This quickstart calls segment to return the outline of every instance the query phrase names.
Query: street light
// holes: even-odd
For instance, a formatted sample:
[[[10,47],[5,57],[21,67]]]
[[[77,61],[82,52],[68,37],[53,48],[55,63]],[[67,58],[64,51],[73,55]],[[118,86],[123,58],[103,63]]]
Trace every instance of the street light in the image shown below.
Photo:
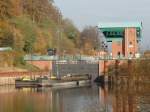
[[[59,9],[58,10],[58,19],[57,17],[58,21],[57,19],[58,24],[57,33],[57,54],[59,57],[60,51],[60,45],[61,31],[61,13]]]
[[[61,31],[61,13],[59,9],[58,10],[58,23],[57,36],[57,55],[58,57],[56,63],[57,67],[56,65],[57,73],[56,72],[57,75],[57,79],[60,79],[59,66],[59,61],[60,49],[60,45]]]

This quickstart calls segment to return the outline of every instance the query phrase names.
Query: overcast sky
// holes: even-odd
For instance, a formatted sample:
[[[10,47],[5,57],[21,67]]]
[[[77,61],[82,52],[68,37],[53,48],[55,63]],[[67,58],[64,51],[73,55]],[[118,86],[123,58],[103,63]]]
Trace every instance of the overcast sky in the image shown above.
[[[79,29],[81,30],[86,26],[90,25],[94,26],[98,25],[99,22],[123,22],[130,21],[128,22],[137,21],[142,21],[143,23],[143,39],[141,43],[142,48],[146,49],[150,49],[150,35],[149,37],[150,31],[150,0],[54,0],[56,5],[57,5],[65,17],[70,18]]]

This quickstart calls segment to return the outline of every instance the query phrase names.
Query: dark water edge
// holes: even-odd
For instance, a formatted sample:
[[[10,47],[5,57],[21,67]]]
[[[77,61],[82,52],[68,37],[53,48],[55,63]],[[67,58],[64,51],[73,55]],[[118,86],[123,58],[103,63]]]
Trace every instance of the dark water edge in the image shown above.
[[[13,86],[0,86],[0,112],[150,112],[150,85],[148,84],[143,84],[139,85],[136,85],[131,87],[123,86],[125,85],[115,86],[111,85],[111,86],[106,85],[101,87],[96,85],[86,87],[76,88],[65,89],[59,88],[55,89],[49,88],[16,88]]]

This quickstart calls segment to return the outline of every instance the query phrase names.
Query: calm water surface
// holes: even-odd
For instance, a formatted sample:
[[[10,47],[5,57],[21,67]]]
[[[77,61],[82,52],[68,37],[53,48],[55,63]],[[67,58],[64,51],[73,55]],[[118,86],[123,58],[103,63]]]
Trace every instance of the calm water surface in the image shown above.
[[[0,86],[0,112],[150,112],[150,90],[149,85],[139,86],[130,88],[126,87],[112,87],[108,89],[108,87],[102,88],[95,85],[95,86],[90,87],[86,87],[69,89],[63,89],[41,88],[25,88],[17,89],[13,86]]]

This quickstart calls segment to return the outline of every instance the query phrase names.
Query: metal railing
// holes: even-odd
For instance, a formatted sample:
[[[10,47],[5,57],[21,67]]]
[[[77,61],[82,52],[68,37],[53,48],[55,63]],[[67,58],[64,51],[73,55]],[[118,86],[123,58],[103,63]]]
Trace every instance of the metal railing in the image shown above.
[[[138,58],[134,57],[125,57],[121,56],[113,57],[108,55],[102,56],[86,56],[82,55],[78,56],[79,55],[71,56],[73,55],[59,56],[50,56],[46,55],[42,56],[32,55],[26,55],[24,58],[25,61],[31,61],[29,60],[36,61],[42,60],[49,61],[47,60],[52,61],[57,61],[55,60],[60,61],[92,61],[107,60],[150,60],[150,57],[142,57]]]

